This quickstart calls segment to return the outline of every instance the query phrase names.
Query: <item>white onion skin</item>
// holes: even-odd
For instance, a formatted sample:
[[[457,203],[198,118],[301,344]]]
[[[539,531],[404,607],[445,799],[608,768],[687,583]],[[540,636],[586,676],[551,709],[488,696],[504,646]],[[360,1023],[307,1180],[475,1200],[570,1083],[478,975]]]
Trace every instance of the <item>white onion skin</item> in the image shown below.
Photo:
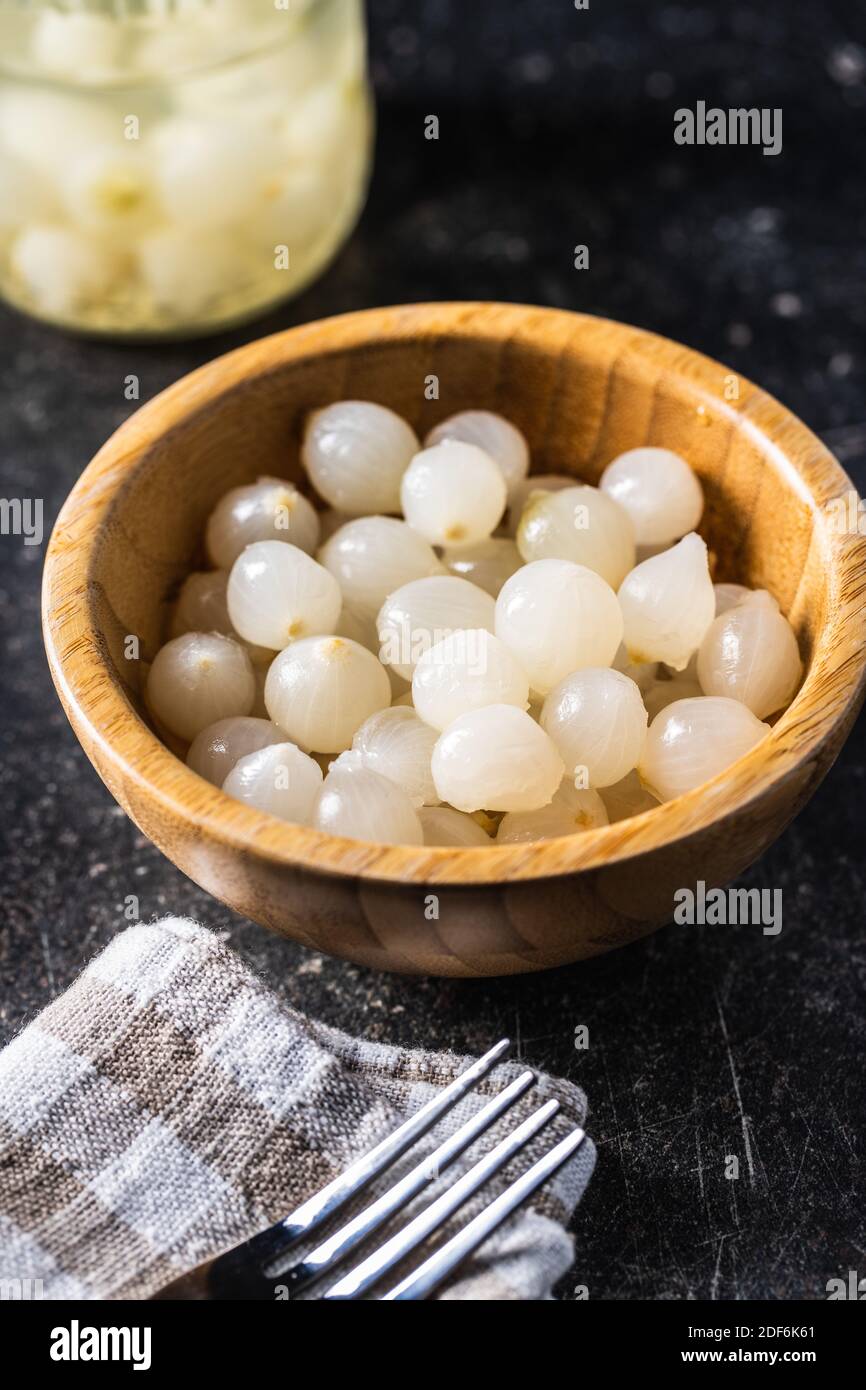
[[[536,474],[527,477],[513,487],[509,495],[509,504],[505,527],[508,536],[512,538],[516,535],[523,512],[529,500],[535,493],[554,492],[569,487],[574,487],[578,481],[574,476],[561,474]]]
[[[715,595],[709,573],[706,543],[692,532],[675,546],[637,566],[626,577],[619,589],[618,596],[624,623],[624,639],[630,660],[636,663],[661,660],[677,671],[683,671],[703,639],[715,615]]]
[[[262,182],[270,176],[278,145],[262,127],[254,141],[239,121],[221,116],[218,110],[210,109],[207,118],[170,116],[149,130],[147,142],[153,153],[153,165],[160,201],[168,220],[165,225],[189,237],[191,230],[210,231],[242,222],[255,200]]]
[[[320,544],[324,545],[336,531],[353,519],[348,515],[332,508],[328,508],[323,511],[316,513],[319,521],[320,529]]]
[[[260,478],[256,483],[235,488],[226,493],[215,506],[206,523],[205,542],[209,558],[217,568],[229,570],[247,545],[264,540],[285,541],[312,555],[319,543],[320,525],[318,515],[309,500],[291,483],[273,478]]]
[[[725,696],[742,701],[760,720],[788,706],[800,684],[803,668],[796,637],[790,624],[780,612],[776,602],[766,591],[757,591],[714,620],[701,644],[697,665],[700,687],[706,695]]]
[[[223,781],[223,790],[229,795],[257,809],[287,821],[300,824],[311,824],[315,802],[323,784],[322,771],[316,762],[291,742],[282,742],[266,746],[239,759]]]
[[[608,814],[602,798],[597,791],[589,789],[577,789],[566,777],[548,805],[530,812],[512,812],[505,815],[500,823],[496,838],[496,844],[526,843],[561,837],[602,827],[608,824]]]
[[[592,789],[600,789],[618,782],[637,766],[646,736],[647,716],[639,688],[630,678],[610,668],[586,668],[571,673],[555,686],[545,700],[540,719],[541,726],[553,740],[569,774],[583,773]]]
[[[451,441],[421,451],[413,458],[402,479],[400,493],[402,511],[408,524],[432,544],[454,549],[476,544],[488,538],[502,519],[507,499],[506,484],[499,466],[487,453],[471,444]]]
[[[608,465],[601,477],[600,488],[626,511],[632,521],[636,543],[641,546],[667,546],[698,527],[703,511],[703,492],[699,481],[683,457],[668,449],[642,446],[622,453]]]
[[[122,40],[120,25],[101,14],[60,12],[45,9],[39,15],[30,36],[31,57],[39,68],[59,74],[78,75],[82,69],[90,75],[109,75],[117,63]]]
[[[189,574],[181,586],[171,621],[171,636],[179,636],[191,631],[206,632],[216,632],[226,636],[236,636],[228,613],[227,596],[228,572],[224,570],[194,572]]]
[[[474,445],[492,457],[501,469],[509,496],[513,490],[528,474],[530,458],[528,444],[521,431],[503,416],[486,410],[467,410],[448,417],[429,432],[423,446],[429,448],[443,442],[456,440]]]
[[[379,641],[375,619],[368,614],[356,609],[352,604],[344,603],[335,631],[335,635],[346,637],[357,642],[379,658]],[[409,682],[389,666],[385,666],[391,688],[392,698],[404,694],[411,689]]]
[[[148,674],[146,696],[148,705],[159,721],[175,736],[191,741],[205,728],[223,718],[250,714],[255,696],[255,681],[252,663],[248,654],[238,642],[218,634],[188,633],[168,641],[158,652]]]
[[[48,222],[35,222],[19,230],[8,247],[8,264],[16,279],[24,285],[43,313],[61,317],[76,313],[82,303],[107,295],[117,274],[117,257],[107,247],[96,245],[89,234]]]
[[[544,696],[569,672],[587,666],[610,666],[623,636],[623,621],[617,598],[610,586],[594,571],[567,561],[551,559],[531,562],[506,581],[495,603],[495,633],[512,651],[529,678],[531,689]]]
[[[325,568],[305,552],[287,542],[267,540],[250,544],[236,560],[230,573],[227,594],[229,615],[236,631],[247,641],[280,651],[290,642],[314,635],[334,632],[343,602],[339,584]]]
[[[641,691],[643,693],[651,688],[657,680],[658,666],[657,662],[635,663],[630,661],[625,645],[621,643],[612,663],[613,668],[632,679]]]
[[[379,640],[374,619],[351,604],[344,602],[334,634],[355,641],[372,653],[378,655]]]
[[[495,599],[506,581],[524,562],[514,541],[506,537],[491,537],[487,540],[459,550],[445,550],[441,561],[452,574],[465,579],[484,590]]]
[[[526,562],[543,559],[565,559],[592,569],[616,589],[635,564],[635,545],[632,524],[628,514],[604,493],[588,485],[576,485],[568,488],[531,497],[524,509],[517,532],[517,545]]]
[[[440,805],[422,807],[417,811],[424,835],[424,844],[430,846],[479,848],[489,848],[492,843],[491,839],[480,825],[469,815],[453,808]]]
[[[417,663],[412,684],[413,703],[420,718],[436,730],[443,731],[461,715],[488,705],[509,704],[526,711],[529,692],[528,678],[506,645],[485,629],[457,630],[432,647]]]
[[[456,809],[468,812],[480,810],[501,811],[533,810],[548,803],[556,792],[564,773],[563,764],[551,740],[527,713],[511,705],[491,705],[461,716],[441,735],[434,749],[432,764],[433,775],[438,795]]]
[[[698,682],[688,677],[685,672],[683,675],[672,679],[655,681],[643,694],[643,699],[650,721],[669,705],[679,700],[697,698],[705,693]]]
[[[10,83],[3,91],[0,103],[0,138],[4,148],[51,183],[56,181],[59,170],[83,149],[103,144],[117,134],[114,119],[102,103],[74,98],[70,94],[34,84]]]
[[[269,669],[265,684],[265,702],[269,717],[284,731],[290,740],[319,753],[338,753],[350,748],[355,733],[371,715],[390,706],[391,692],[387,674],[376,658],[359,644],[346,638],[322,636],[310,638],[293,643],[277,656]]]
[[[659,804],[658,799],[642,784],[637,770],[634,770],[619,782],[602,790],[600,794],[608,814],[609,822],[612,824],[653,809]]]
[[[754,591],[742,585],[734,583],[717,583],[713,585],[715,600],[715,617],[717,618],[752,595]],[[690,658],[685,668],[678,675],[698,685],[698,649]],[[672,668],[665,667],[666,670],[672,671]],[[660,551],[667,547],[660,547]],[[705,693],[700,691],[691,693]]]
[[[411,683],[388,666],[384,666],[391,687],[392,705],[396,702],[396,698],[402,695],[408,695],[411,704]]]
[[[188,766],[211,784],[220,787],[236,763],[242,758],[267,746],[285,741],[281,730],[269,720],[251,716],[240,716],[220,720],[202,730],[193,741],[188,751],[186,761]]]
[[[723,772],[764,738],[770,730],[741,702],[721,697],[702,697],[678,701],[668,706],[655,718],[650,726],[638,770],[642,781],[660,801],[669,801],[698,787]]]
[[[206,315],[229,284],[236,285],[252,268],[250,256],[239,255],[238,238],[223,228],[208,230],[199,227],[192,235],[189,228],[164,224],[140,239],[133,245],[137,276],[144,285],[155,307],[176,322],[190,321]]]
[[[353,736],[352,751],[360,754],[363,765],[379,773],[403,788],[414,805],[437,804],[439,800],[432,777],[431,762],[433,749],[438,736],[437,731],[422,721],[412,708],[391,706],[370,716]]]
[[[419,658],[454,630],[485,628],[492,633],[495,619],[495,602],[489,594],[468,581],[452,575],[438,575],[410,582],[391,593],[385,601],[377,617],[380,659],[406,679],[411,680]]]
[[[406,792],[392,781],[371,769],[347,761],[333,764],[325,780],[314,809],[313,822],[315,828],[330,834],[376,843],[422,845],[424,840],[421,822]]]
[[[256,668],[271,661],[277,652],[273,649],[247,642],[234,629],[229,616],[227,594],[229,572],[223,570],[194,572],[182,583],[172,616],[169,635],[173,637],[192,632],[214,632],[231,637],[244,647]]]
[[[335,510],[351,515],[400,511],[400,481],[410,461],[420,448],[418,438],[406,421],[386,407],[371,402],[350,400],[335,403],[313,414],[307,424],[302,449],[302,462],[319,495]]]
[[[717,618],[742,602],[750,596],[754,591],[747,587],[736,583],[715,583],[714,589],[716,603],[715,614]]]
[[[354,519],[336,531],[319,551],[318,559],[338,581],[346,603],[352,605],[361,614],[375,618],[389,594],[412,581],[444,573],[443,567],[431,545],[400,519],[381,516],[367,516]]]
[[[6,143],[3,117],[6,113],[0,106],[0,141],[3,145],[3,158],[0,164],[0,229],[5,237],[13,233],[17,227],[25,223],[39,223],[52,212],[52,196],[38,169],[29,161],[23,161],[14,154]]]

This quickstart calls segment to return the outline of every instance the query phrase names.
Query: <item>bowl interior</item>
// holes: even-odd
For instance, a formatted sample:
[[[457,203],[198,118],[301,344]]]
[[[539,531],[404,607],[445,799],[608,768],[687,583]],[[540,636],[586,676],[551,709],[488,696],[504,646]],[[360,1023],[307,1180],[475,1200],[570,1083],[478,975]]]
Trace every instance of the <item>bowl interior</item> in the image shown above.
[[[201,539],[207,515],[225,490],[265,474],[287,478],[311,492],[298,459],[305,419],[310,411],[340,398],[370,399],[389,406],[408,419],[421,437],[439,420],[463,408],[482,407],[502,412],[518,425],[530,441],[533,473],[562,472],[595,483],[608,462],[623,450],[645,444],[664,445],[684,454],[700,478],[707,503],[700,529],[710,548],[715,579],[770,589],[795,628],[807,663],[827,619],[831,575],[814,543],[815,502],[787,459],[758,429],[744,428],[741,417],[707,394],[706,383],[687,375],[661,374],[647,354],[632,350],[612,364],[600,350],[599,333],[590,329],[567,344],[548,347],[531,338],[501,341],[481,333],[340,345],[310,357],[280,361],[240,380],[182,415],[151,443],[113,501],[94,557],[93,578],[104,599],[103,630],[114,670],[141,713],[142,664],[125,659],[126,635],[138,634],[145,668],[165,637],[168,616],[180,583],[191,570],[205,565]],[[720,368],[719,388],[732,393],[752,389]]]

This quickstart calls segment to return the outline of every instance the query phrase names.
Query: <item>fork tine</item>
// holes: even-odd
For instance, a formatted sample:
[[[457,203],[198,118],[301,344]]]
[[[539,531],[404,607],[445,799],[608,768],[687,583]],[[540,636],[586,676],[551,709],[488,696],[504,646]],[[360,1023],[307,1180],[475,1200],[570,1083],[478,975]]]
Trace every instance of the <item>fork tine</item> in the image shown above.
[[[283,1225],[305,1235],[394,1161],[424,1134],[489,1072],[509,1050],[511,1041],[505,1037],[444,1089],[382,1141],[284,1219]]]
[[[510,1048],[510,1039],[504,1038],[376,1146],[351,1164],[347,1169],[278,1223],[285,1233],[287,1244],[295,1242],[312,1231],[386,1168],[422,1136],[494,1067]]]
[[[323,1242],[300,1262],[278,1276],[291,1289],[297,1289],[324,1274],[432,1181],[502,1114],[535,1084],[536,1078],[532,1071],[525,1071],[489,1101],[473,1116],[388,1190]]]
[[[415,1271],[382,1297],[382,1302],[424,1299],[523,1202],[573,1155],[585,1138],[584,1130],[576,1129],[533,1165]]]
[[[559,1108],[557,1100],[551,1100],[532,1114],[500,1142],[406,1226],[325,1292],[323,1299],[355,1299],[368,1290],[389,1270],[444,1222],[459,1206],[494,1174],[536,1133],[549,1121]]]

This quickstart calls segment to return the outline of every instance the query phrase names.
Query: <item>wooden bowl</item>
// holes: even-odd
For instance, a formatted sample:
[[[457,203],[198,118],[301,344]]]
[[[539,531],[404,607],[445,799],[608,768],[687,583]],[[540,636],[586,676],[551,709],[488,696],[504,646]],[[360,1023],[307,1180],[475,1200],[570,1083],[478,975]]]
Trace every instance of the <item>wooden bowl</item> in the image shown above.
[[[467,303],[408,306],[353,314],[293,329],[242,348],[189,375],[136,412],[110,439],[79,479],[62,510],[49,545],[44,580],[44,632],[52,674],[69,719],[101,778],[137,825],[191,878],[247,917],[319,950],[384,969],[465,977],[531,971],[585,958],[632,941],[672,916],[675,890],[700,880],[717,887],[737,876],[772,843],[816,789],[848,735],[864,691],[866,537],[839,528],[831,503],[854,493],[849,479],[823,445],[784,407],[728,369],[684,347],[632,327],[567,312],[521,306]],[[760,745],[712,782],[655,810],[605,828],[552,841],[479,849],[397,847],[346,840],[275,820],[229,798],[191,772],[152,732],[141,699],[143,670],[160,645],[177,585],[199,561],[204,519],[226,489],[268,473],[300,481],[299,444],[308,410],[345,397],[378,400],[404,415],[422,436],[440,418],[473,405],[501,410],[526,432],[535,472],[567,471],[592,482],[619,451],[651,442],[685,454],[702,481],[707,503],[701,528],[715,557],[717,577],[771,590],[796,629],[807,669],[802,690]]]

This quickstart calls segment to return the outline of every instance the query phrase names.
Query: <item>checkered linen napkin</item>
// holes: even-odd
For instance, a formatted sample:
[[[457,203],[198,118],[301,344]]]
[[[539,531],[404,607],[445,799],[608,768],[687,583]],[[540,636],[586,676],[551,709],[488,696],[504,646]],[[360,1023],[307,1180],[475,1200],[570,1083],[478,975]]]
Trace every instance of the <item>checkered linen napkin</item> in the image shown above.
[[[179,1274],[261,1230],[319,1189],[465,1068],[467,1057],[398,1049],[349,1038],[285,1008],[215,935],[189,920],[173,918],[127,929],[91,962],[74,984],[0,1052],[0,1279],[41,1279],[46,1298],[145,1298]],[[572,1241],[563,1228],[591,1176],[596,1154],[588,1138],[571,1161],[490,1239],[439,1294],[442,1299],[502,1300],[545,1299],[572,1261]],[[512,1177],[585,1117],[585,1097],[575,1085],[541,1076],[536,1087],[511,1110],[507,1128],[553,1096],[563,1109],[506,1173]],[[389,1184],[523,1069],[515,1062],[502,1064],[381,1182]],[[499,1189],[493,1182],[459,1213],[462,1224]],[[502,1121],[481,1142],[486,1147],[505,1132]]]

